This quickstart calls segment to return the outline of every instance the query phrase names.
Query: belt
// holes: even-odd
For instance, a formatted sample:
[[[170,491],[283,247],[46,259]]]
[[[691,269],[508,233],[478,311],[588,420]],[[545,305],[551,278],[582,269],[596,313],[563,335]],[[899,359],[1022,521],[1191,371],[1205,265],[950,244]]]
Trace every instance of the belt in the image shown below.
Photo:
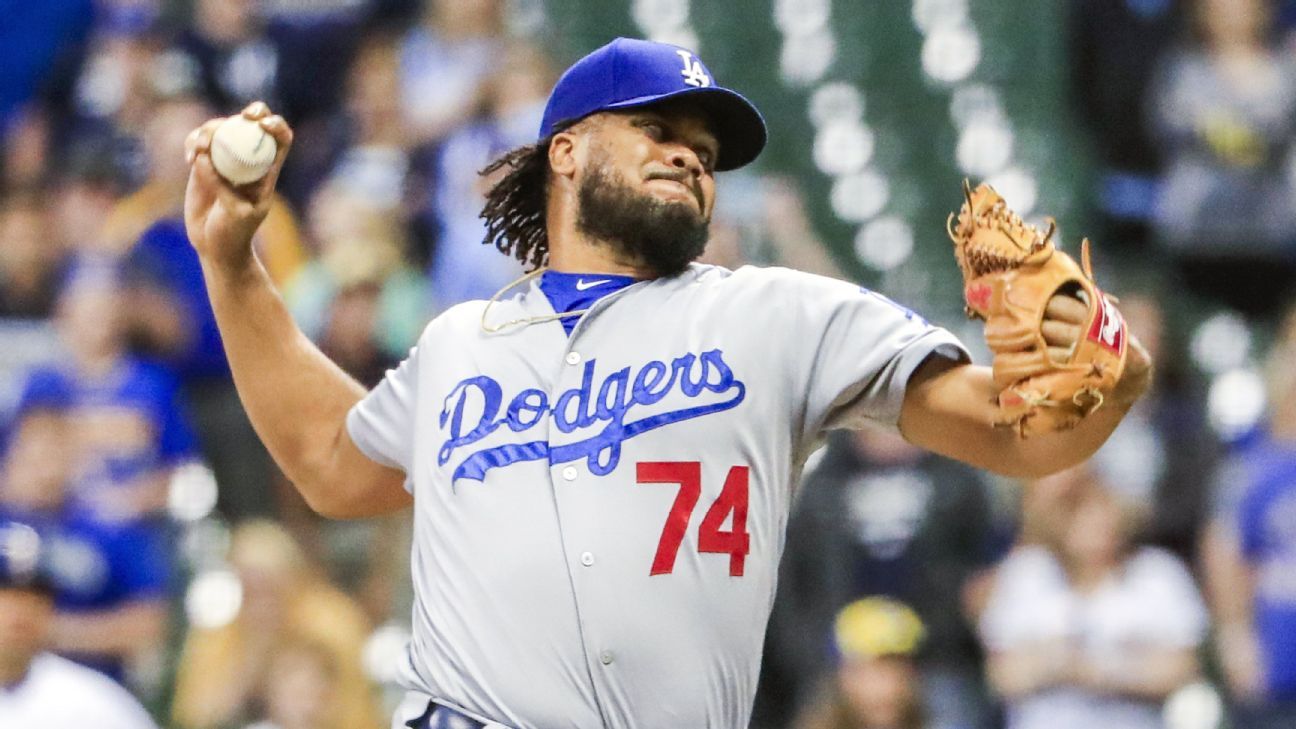
[[[503,725],[493,722],[481,722],[448,707],[430,701],[425,711],[417,718],[409,721],[404,725],[412,729],[509,729]]]

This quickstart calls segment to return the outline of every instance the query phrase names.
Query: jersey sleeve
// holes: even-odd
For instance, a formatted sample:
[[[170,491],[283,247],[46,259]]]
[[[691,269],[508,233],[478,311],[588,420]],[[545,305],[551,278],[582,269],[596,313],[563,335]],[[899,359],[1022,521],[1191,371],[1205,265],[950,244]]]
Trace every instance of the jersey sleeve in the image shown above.
[[[798,295],[811,298],[803,301],[803,336],[808,336],[807,398],[805,404],[806,435],[815,438],[827,429],[861,427],[867,419],[891,428],[897,425],[907,383],[914,371],[931,355],[962,362],[971,358],[956,336],[882,295],[853,284],[815,277]]]
[[[411,468],[419,371],[419,347],[415,346],[410,352],[407,358],[395,368],[389,371],[381,382],[349,411],[346,422],[348,434],[359,449],[372,460],[382,465],[407,471]]]

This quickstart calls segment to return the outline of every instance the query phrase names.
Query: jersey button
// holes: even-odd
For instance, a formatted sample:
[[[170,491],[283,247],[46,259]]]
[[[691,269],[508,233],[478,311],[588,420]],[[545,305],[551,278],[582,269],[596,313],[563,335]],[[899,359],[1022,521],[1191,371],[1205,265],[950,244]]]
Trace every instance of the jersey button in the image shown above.
[[[575,351],[571,351],[566,355],[565,360],[567,364],[572,365],[576,365],[580,363],[582,359],[581,355]]]
[[[561,473],[563,478],[568,481],[573,481],[577,478],[578,472],[574,466],[568,466],[563,469]]]
[[[611,651],[606,650],[601,652],[599,658],[600,662],[604,665],[609,665],[613,663],[614,657]]]
[[[594,565],[594,555],[590,552],[584,552],[580,558],[581,564],[588,567]]]

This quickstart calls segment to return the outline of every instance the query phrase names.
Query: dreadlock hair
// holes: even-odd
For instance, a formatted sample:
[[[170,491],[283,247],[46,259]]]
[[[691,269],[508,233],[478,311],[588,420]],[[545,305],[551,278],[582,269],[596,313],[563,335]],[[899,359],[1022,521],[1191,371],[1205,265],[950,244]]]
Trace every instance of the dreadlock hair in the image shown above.
[[[531,271],[547,264],[549,249],[546,227],[547,184],[549,171],[548,154],[551,136],[534,144],[515,148],[495,160],[479,173],[484,177],[506,169],[504,176],[492,186],[486,196],[486,201],[480,216],[487,223],[483,245],[493,245],[501,252],[516,258]]]

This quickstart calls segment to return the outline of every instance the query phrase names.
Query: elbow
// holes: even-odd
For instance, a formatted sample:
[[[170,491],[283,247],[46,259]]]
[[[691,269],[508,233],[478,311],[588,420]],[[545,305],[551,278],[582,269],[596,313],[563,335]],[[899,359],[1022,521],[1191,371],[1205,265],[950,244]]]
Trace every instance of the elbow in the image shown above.
[[[391,485],[383,484],[366,484],[349,479],[331,478],[319,478],[310,480],[293,482],[310,510],[327,519],[340,520],[367,518],[392,513],[400,510],[412,503],[412,496],[397,482]]]
[[[405,488],[405,472],[383,467],[368,459],[352,446],[348,448],[342,440],[344,431],[339,430],[329,447],[318,449],[309,455],[296,461],[298,468],[287,475],[310,509],[321,516],[331,519],[350,519],[371,517],[398,511],[412,503],[412,495]]]
[[[342,467],[338,462],[335,449],[318,449],[300,454],[296,458],[280,464],[285,475],[310,509],[319,516],[330,519],[345,519],[354,517],[352,503],[356,499],[349,492],[347,479],[341,476]]]
[[[332,484],[321,478],[315,477],[306,479],[294,479],[294,486],[310,509],[318,515],[328,519],[339,520],[354,518],[360,515],[352,501],[338,484]]]
[[[345,520],[363,517],[363,512],[354,508],[349,504],[336,500],[311,503],[307,501],[310,508],[319,516],[332,520]]]

